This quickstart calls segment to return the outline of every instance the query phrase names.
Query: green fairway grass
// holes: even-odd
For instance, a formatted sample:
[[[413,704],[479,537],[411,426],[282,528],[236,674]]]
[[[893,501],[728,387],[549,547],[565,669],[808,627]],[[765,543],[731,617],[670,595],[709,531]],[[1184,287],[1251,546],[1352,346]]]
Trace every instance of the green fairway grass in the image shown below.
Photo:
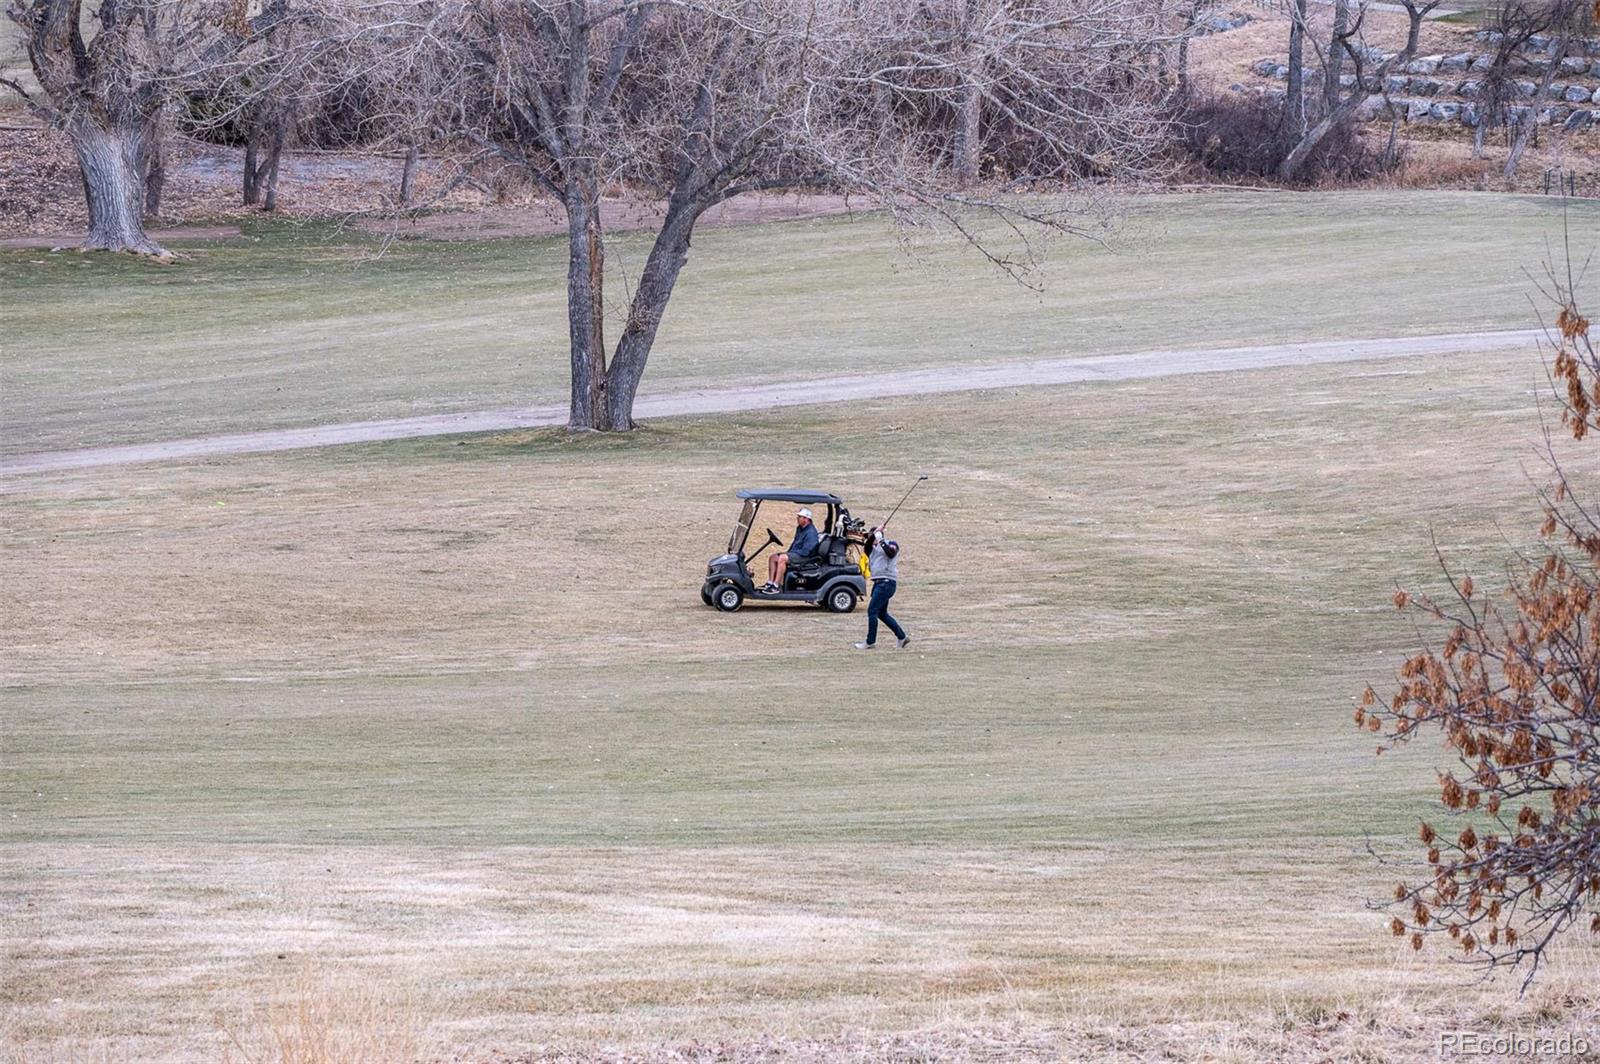
[[[903,251],[885,222],[873,215],[702,231],[666,318],[643,386],[646,391],[934,365],[1134,350],[1527,327],[1530,320],[1528,270],[1537,271],[1566,222],[1576,235],[1600,230],[1600,207],[1593,202],[1481,193],[1227,193],[1128,199],[1104,242],[1065,238],[1049,247],[1038,293],[1016,285],[972,254],[936,240]],[[349,228],[259,222],[241,239],[184,245],[185,260],[167,269],[130,259],[35,251],[0,251],[0,336],[6,419],[0,454],[254,429],[561,401],[567,372],[563,242],[557,239],[478,242],[380,241]],[[623,234],[611,239],[611,323],[618,327],[648,244],[645,234]]]
[[[1386,602],[1392,579],[1430,585],[1429,533],[1461,560],[1489,567],[1534,523],[1525,475],[1539,361],[1523,352],[877,403],[671,422],[636,437],[587,439],[548,432],[383,444],[172,466],[21,479],[8,486],[11,668],[7,833],[23,839],[129,837],[276,842],[680,843],[872,840],[989,843],[1250,840],[1279,823],[1320,838],[1400,829],[1432,775],[1385,776],[1342,709],[1409,641]],[[828,487],[872,519],[920,471],[933,477],[896,522],[911,552],[902,609],[915,634],[912,651],[849,654],[862,621],[798,608],[707,611],[697,594],[706,559],[722,550],[740,486],[770,482]],[[761,519],[786,534],[793,518],[781,506]]]

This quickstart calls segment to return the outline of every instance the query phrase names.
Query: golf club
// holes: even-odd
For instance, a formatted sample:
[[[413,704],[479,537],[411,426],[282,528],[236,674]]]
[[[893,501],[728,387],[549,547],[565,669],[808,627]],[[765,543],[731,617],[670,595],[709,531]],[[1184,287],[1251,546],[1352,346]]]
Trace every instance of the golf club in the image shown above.
[[[880,531],[886,528],[889,522],[919,484],[928,479],[928,475],[920,475],[912,485],[879,527]]]

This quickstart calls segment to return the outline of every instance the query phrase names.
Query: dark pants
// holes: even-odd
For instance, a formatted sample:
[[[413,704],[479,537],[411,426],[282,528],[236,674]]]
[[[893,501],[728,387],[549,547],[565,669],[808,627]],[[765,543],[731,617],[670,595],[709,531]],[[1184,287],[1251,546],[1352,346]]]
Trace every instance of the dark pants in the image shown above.
[[[887,611],[888,602],[894,595],[897,589],[897,582],[893,580],[878,580],[873,583],[868,611],[868,625],[866,641],[869,646],[876,643],[879,620],[888,626],[898,639],[905,639],[906,635],[903,629]]]

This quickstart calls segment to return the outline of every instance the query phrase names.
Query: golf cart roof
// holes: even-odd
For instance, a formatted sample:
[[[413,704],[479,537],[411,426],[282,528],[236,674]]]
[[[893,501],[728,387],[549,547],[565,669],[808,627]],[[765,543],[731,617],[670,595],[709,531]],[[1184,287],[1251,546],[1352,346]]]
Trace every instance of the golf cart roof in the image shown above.
[[[739,499],[752,499],[760,501],[783,501],[804,504],[823,504],[842,505],[842,500],[833,494],[809,490],[766,488],[762,489],[747,489],[736,492]]]

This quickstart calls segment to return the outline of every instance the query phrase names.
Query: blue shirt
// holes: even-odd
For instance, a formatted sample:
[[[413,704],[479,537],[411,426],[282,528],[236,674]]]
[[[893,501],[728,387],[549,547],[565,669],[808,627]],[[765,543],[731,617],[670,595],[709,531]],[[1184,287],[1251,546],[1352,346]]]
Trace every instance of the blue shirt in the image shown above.
[[[808,523],[802,527],[798,527],[794,537],[788,548],[788,552],[791,561],[809,557],[816,552],[819,542],[819,538],[814,523]]]

